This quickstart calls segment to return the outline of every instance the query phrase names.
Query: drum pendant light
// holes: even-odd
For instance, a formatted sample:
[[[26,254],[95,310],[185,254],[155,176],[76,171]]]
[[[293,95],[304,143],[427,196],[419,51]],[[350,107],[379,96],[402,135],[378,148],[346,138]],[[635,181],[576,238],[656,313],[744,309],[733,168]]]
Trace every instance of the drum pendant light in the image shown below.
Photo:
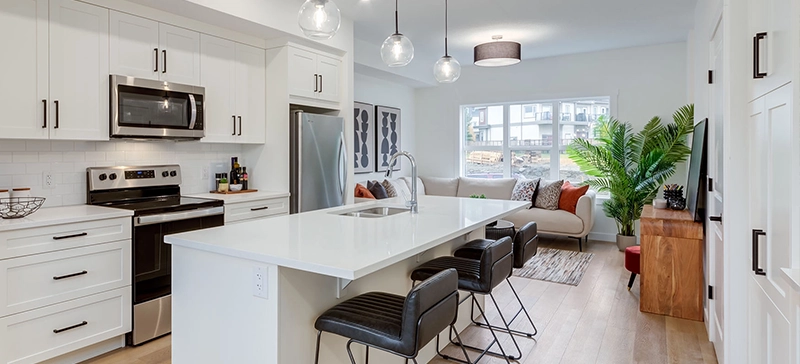
[[[445,50],[445,55],[436,62],[434,66],[434,76],[439,83],[453,83],[460,77],[461,69],[460,63],[453,57],[449,56],[448,49],[448,1],[445,0],[445,36],[444,40]]]
[[[398,19],[398,0],[396,0],[395,23],[395,33],[389,36],[383,43],[381,49],[381,56],[384,63],[391,67],[402,67],[408,65],[414,57],[414,49],[413,45],[409,39],[399,32]]]
[[[478,45],[474,47],[474,64],[478,66],[489,67],[496,67],[513,65],[521,62],[521,47],[520,43],[509,41],[503,41],[501,35],[496,35],[491,38],[495,41]]]
[[[337,32],[341,24],[340,10],[332,0],[306,0],[304,4],[302,5],[298,15],[298,23],[305,35],[310,38],[323,40],[332,38]]]

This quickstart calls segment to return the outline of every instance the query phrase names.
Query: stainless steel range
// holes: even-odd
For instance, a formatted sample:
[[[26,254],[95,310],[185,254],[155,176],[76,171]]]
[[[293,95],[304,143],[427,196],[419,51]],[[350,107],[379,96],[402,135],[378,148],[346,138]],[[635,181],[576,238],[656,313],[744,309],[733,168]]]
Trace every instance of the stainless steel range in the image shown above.
[[[127,335],[127,345],[137,345],[171,332],[171,246],[162,242],[165,235],[224,225],[224,209],[222,200],[203,199],[182,197],[180,192],[181,176],[180,165],[163,165],[159,166],[125,167],[96,167],[87,169],[87,204],[132,210],[134,214],[132,219],[133,233],[132,239],[133,261],[133,331]]]

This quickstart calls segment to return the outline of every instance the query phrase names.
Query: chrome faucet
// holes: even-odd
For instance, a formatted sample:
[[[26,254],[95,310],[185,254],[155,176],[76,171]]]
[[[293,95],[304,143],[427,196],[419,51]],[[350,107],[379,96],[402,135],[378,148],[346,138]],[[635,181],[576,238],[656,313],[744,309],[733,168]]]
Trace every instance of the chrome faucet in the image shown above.
[[[390,160],[388,169],[385,175],[387,178],[391,178],[392,174],[392,169],[398,157],[403,156],[407,157],[410,161],[412,170],[411,199],[407,204],[412,214],[418,213],[417,186],[417,168],[416,164],[415,159],[410,153],[405,151],[401,151],[393,155]]]

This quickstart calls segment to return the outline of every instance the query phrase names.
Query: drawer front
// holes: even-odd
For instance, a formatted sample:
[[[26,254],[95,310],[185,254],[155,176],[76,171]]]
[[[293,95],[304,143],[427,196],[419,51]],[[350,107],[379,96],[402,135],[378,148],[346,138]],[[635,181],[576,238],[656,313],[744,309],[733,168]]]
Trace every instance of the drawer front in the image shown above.
[[[131,285],[131,240],[115,242],[0,261],[0,317],[33,309],[48,305]]]
[[[0,352],[0,363],[13,364],[36,363],[51,358],[121,335],[131,330],[131,287],[126,287],[7,317],[0,319],[0,342],[3,348]]]
[[[36,228],[0,232],[0,259],[4,259],[67,249],[115,241],[131,239],[132,219],[127,217],[113,219],[99,220],[70,224],[58,225]]]
[[[271,216],[288,214],[288,198],[278,198],[276,199],[269,199],[252,201],[248,202],[225,205],[225,222],[228,223],[240,222],[246,220],[256,219]]]

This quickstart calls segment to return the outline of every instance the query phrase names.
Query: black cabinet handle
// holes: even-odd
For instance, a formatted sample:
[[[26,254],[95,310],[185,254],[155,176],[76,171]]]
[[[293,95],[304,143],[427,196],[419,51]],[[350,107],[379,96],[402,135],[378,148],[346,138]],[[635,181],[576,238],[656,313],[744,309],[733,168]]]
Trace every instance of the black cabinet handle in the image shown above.
[[[319,93],[323,93],[323,86],[324,84],[323,79],[323,75],[320,74],[319,77],[320,86],[319,87]]]
[[[721,215],[719,216],[711,216],[710,215],[709,220],[713,222],[717,222],[722,223],[722,217]]]
[[[236,136],[236,116],[234,115],[232,116],[233,124],[233,131],[232,135],[235,136]]]
[[[764,72],[764,73],[760,72],[760,49],[759,45],[761,40],[766,39],[768,33],[764,32],[756,34],[753,39],[753,48],[754,46],[753,55],[753,78],[758,79],[766,77],[768,73]]]
[[[54,329],[53,332],[57,334],[63,332],[70,330],[87,325],[89,323],[86,321],[82,321],[81,323],[64,328],[60,329]]]
[[[766,236],[766,232],[762,230],[758,229],[754,229],[752,232],[752,269],[755,274],[758,275],[766,276],[766,272],[759,266],[759,236]]]
[[[265,210],[269,208],[268,206],[264,206],[266,207],[252,208],[251,207],[251,211],[255,212],[256,211],[260,211]]]
[[[314,74],[315,80],[315,88],[314,93],[319,92],[319,76],[318,74]]]
[[[83,271],[66,275],[60,276],[55,276],[54,275],[53,280],[59,280],[74,277],[82,275],[88,274],[88,271],[84,270]]]
[[[238,135],[241,136],[242,134],[242,117],[240,116],[238,116],[239,126],[239,130]]]
[[[167,73],[167,50],[163,50],[162,52],[163,56],[163,69],[162,73]]]
[[[59,128],[60,110],[60,105],[58,100],[56,100],[54,101],[56,110],[55,111],[56,113],[55,124],[54,128],[56,129]]]
[[[59,236],[55,236],[54,235],[53,240],[61,240],[66,239],[79,237],[86,236],[88,235],[87,231],[82,233],[75,234],[71,235]]]
[[[47,101],[45,98],[43,101],[42,99],[43,107],[43,123],[42,128],[47,128]]]
[[[154,66],[154,72],[158,72],[159,56],[158,48],[154,48],[155,61]]]

